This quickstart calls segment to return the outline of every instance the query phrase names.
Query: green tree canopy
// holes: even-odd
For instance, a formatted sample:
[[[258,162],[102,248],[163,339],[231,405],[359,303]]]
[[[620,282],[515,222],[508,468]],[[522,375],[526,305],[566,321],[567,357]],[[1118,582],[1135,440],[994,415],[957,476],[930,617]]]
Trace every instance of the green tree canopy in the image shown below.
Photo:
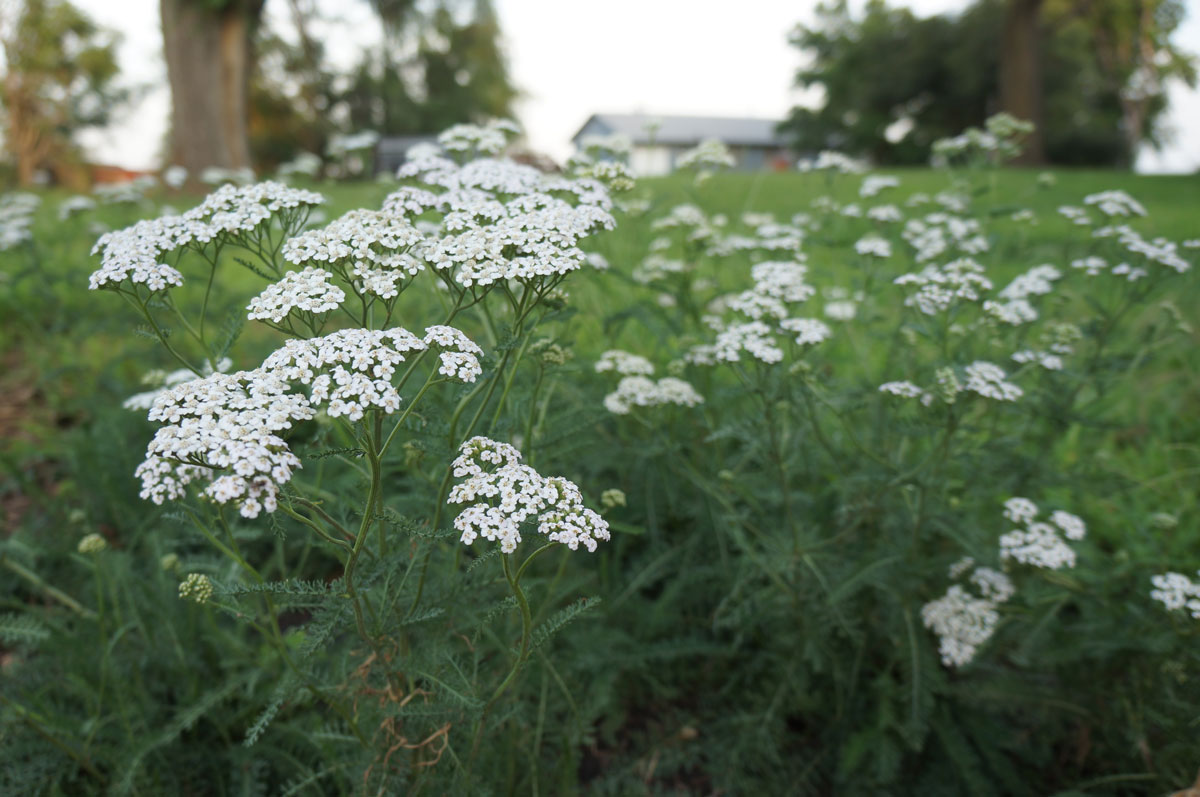
[[[65,0],[27,0],[6,8],[0,22],[0,40],[4,61],[2,101],[7,145],[14,159],[19,184],[29,185],[39,170],[50,169],[57,180],[79,187],[87,180],[76,135],[84,128],[106,124],[114,108],[127,98],[128,92],[117,85],[116,34],[98,27],[89,17]]]
[[[861,18],[852,15],[845,0],[819,5],[816,23],[796,29],[791,40],[810,60],[796,75],[799,87],[821,89],[825,102],[817,109],[795,108],[784,126],[800,150],[840,149],[868,156],[879,163],[916,163],[926,161],[933,140],[954,134],[1001,110],[999,75],[1004,52],[998,31],[1005,26],[1006,0],[979,0],[960,14],[918,17],[908,10],[889,7],[884,0],[870,0]],[[1162,84],[1169,75],[1194,80],[1190,60],[1170,47],[1169,36],[1182,18],[1179,0],[1055,0],[1041,10],[1037,47],[1041,71],[1041,129],[1047,160],[1059,164],[1128,165],[1140,140],[1157,141],[1154,124],[1166,107]]]

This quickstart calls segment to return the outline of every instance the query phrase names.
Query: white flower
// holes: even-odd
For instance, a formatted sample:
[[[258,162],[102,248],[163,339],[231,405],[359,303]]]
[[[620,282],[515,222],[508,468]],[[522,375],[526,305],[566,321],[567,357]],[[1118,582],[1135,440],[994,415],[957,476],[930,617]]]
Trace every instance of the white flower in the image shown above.
[[[979,647],[992,638],[999,620],[995,601],[972,596],[960,585],[952,585],[944,596],[925,605],[922,609],[921,615],[923,624],[939,637],[939,650],[943,664],[949,667],[959,667],[971,662]]]
[[[202,225],[190,223],[179,216],[165,216],[160,218],[142,220],[129,227],[101,235],[92,250],[92,254],[101,254],[101,267],[90,275],[89,288],[93,290],[123,284],[127,279],[131,284],[143,284],[151,291],[156,292],[183,285],[182,274],[174,267],[162,262],[166,255],[191,241],[196,234],[207,235]]]
[[[879,391],[900,397],[909,398],[915,398],[920,397],[926,393],[923,389],[908,380],[887,382],[879,386]]]
[[[925,315],[935,315],[948,309],[959,300],[978,301],[981,297],[981,293],[992,289],[992,283],[984,274],[984,267],[971,258],[960,258],[941,267],[927,266],[922,271],[905,274],[893,280],[896,285],[917,285],[917,290],[906,299],[905,306],[914,306]]]
[[[857,314],[857,303],[849,300],[839,300],[825,303],[824,313],[827,318],[838,321],[846,321],[853,320]]]
[[[1005,501],[1004,517],[1013,522],[1018,523],[1025,523],[1035,519],[1039,511],[1036,504],[1027,498],[1019,497],[1014,497]]]
[[[889,223],[898,222],[903,220],[903,214],[899,208],[893,204],[886,204],[869,208],[866,213],[867,218],[874,221]]]
[[[889,258],[892,254],[892,250],[890,242],[878,235],[870,234],[858,240],[855,245],[856,252],[861,255],[865,256],[870,255],[881,258]]]
[[[349,268],[347,278],[357,278],[357,290],[391,300],[402,290],[396,286],[402,278],[414,276],[424,269],[424,235],[400,213],[387,210],[375,211],[359,209],[351,211],[321,229],[306,231],[286,241],[282,249],[282,258],[296,265],[316,263]]]
[[[984,598],[1000,603],[1007,602],[1015,593],[1015,588],[1010,578],[1002,572],[986,567],[977,567],[969,578],[970,582],[976,586]]]
[[[1050,293],[1053,289],[1053,282],[1063,277],[1061,272],[1051,265],[1046,264],[1035,267],[1016,278],[999,293],[1000,298],[1011,300],[1024,299],[1032,295],[1042,295]]]
[[[610,539],[607,522],[595,512],[585,507],[578,486],[562,477],[544,477],[531,467],[521,464],[521,453],[512,446],[482,437],[476,437],[461,444],[459,455],[452,464],[452,476],[462,480],[451,489],[448,500],[449,504],[469,504],[455,519],[453,525],[461,534],[461,541],[470,546],[478,537],[499,542],[503,553],[512,553],[521,541],[520,527],[523,522],[537,520],[539,533],[574,550],[581,545],[594,553],[598,542]]]
[[[1162,603],[1167,610],[1172,611],[1186,608],[1191,614],[1193,618],[1200,619],[1200,583],[1194,582],[1186,576],[1175,572],[1170,572],[1152,576],[1151,581],[1155,588],[1150,594],[1151,598]]]
[[[1059,355],[1030,349],[1016,351],[1012,356],[1013,360],[1019,363],[1036,363],[1046,370],[1062,370],[1063,366],[1063,360]]]
[[[1018,562],[1040,568],[1055,570],[1074,567],[1076,560],[1076,554],[1059,535],[1055,527],[1045,522],[1033,521],[1023,530],[1013,530],[1001,536],[999,540],[1001,560],[1013,559]]]
[[[442,325],[428,327],[423,342],[428,346],[437,346],[446,350],[439,355],[440,366],[439,373],[469,383],[475,381],[482,371],[478,358],[484,351],[464,333],[453,327]]]
[[[438,135],[438,143],[449,152],[473,152],[479,154],[495,155],[507,147],[508,139],[518,133],[519,129],[514,122],[507,120],[492,120],[484,125],[462,124],[454,125]]]
[[[1086,525],[1082,519],[1074,515],[1061,510],[1055,510],[1051,516],[1051,522],[1060,529],[1068,540],[1078,541],[1084,538],[1086,534]]]
[[[335,309],[346,299],[343,290],[330,282],[332,275],[323,269],[308,267],[301,272],[288,271],[280,281],[272,284],[250,302],[248,318],[252,320],[268,320],[279,325],[294,309],[317,314],[325,313]]]
[[[991,363],[983,361],[976,361],[964,368],[967,378],[965,389],[991,399],[1002,401],[1014,401],[1023,395],[1023,390],[1015,384],[1005,381],[1006,374],[1002,369]]]
[[[398,327],[386,330],[348,329],[310,340],[289,340],[265,360],[261,370],[289,382],[298,382],[311,387],[309,402],[314,405],[328,403],[328,414],[332,417],[344,416],[353,421],[360,420],[369,409],[379,409],[390,414],[399,409],[401,398],[391,381],[399,364],[406,361],[406,353],[428,349],[428,344],[405,329]],[[469,363],[456,364],[454,368],[470,373],[478,368],[477,361],[473,366]]]
[[[676,167],[680,169],[722,167],[731,167],[735,165],[736,161],[726,145],[719,140],[710,138],[702,141],[695,147],[680,154],[676,162]]]
[[[693,407],[705,401],[689,383],[675,377],[665,377],[657,381],[644,376],[625,376],[618,384],[616,391],[607,395],[604,400],[604,405],[610,412],[621,415],[628,414],[633,407],[651,407],[669,404]]]
[[[1148,214],[1143,206],[1126,192],[1119,190],[1109,190],[1085,196],[1084,204],[1094,206],[1107,216],[1144,216]]]
[[[279,486],[289,481],[301,464],[278,433],[291,428],[294,422],[313,417],[314,412],[304,396],[289,394],[286,381],[261,370],[224,374],[219,373],[186,382],[164,392],[154,403],[148,419],[167,424],[158,430],[147,449],[147,457],[134,474],[142,480],[141,497],[159,504],[184,497],[186,485],[195,480],[208,481],[204,494],[218,503],[236,502],[243,517],[255,517],[263,510],[274,512]]]
[[[76,195],[65,199],[59,203],[58,210],[58,218],[64,221],[73,216],[86,211],[96,208],[96,202],[89,197],[81,195]]]
[[[696,346],[686,355],[689,361],[698,364],[714,364],[718,362],[737,362],[740,358],[740,353],[744,351],[760,361],[770,364],[782,360],[784,353],[771,336],[771,328],[761,321],[751,322],[731,325],[718,333],[717,337],[713,344]]]
[[[650,375],[654,373],[654,366],[644,357],[620,350],[610,350],[603,353],[595,365],[595,371],[599,373],[603,372],[612,371],[622,375]]]
[[[869,175],[864,178],[859,190],[860,197],[865,198],[869,198],[875,196],[885,189],[898,187],[901,184],[899,178],[893,176],[875,175]]]
[[[830,327],[820,320],[805,318],[789,318],[780,322],[780,326],[784,330],[797,333],[795,340],[797,344],[804,345],[817,344],[829,338],[832,334]]]

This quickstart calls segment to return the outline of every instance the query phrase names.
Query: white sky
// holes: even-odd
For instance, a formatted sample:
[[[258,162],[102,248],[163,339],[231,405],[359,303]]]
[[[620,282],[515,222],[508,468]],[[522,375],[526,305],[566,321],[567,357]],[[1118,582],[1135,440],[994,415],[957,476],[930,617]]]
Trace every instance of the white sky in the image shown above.
[[[591,0],[496,0],[512,76],[522,95],[516,110],[530,146],[560,159],[570,153],[569,140],[592,112],[682,113],[780,118],[802,98],[790,85],[801,56],[786,40],[795,23],[811,20],[816,0]],[[169,110],[157,0],[74,0],[103,24],[122,32],[121,58],[126,80],[151,88],[138,106],[111,128],[88,135],[87,144],[97,158],[133,169],[156,166]],[[1200,136],[1185,133],[1200,124],[1200,92],[1179,84],[1170,88],[1171,109],[1166,124],[1176,135],[1162,153],[1144,152],[1138,160],[1139,171],[1194,171],[1200,168]],[[362,46],[375,38],[373,18],[366,0],[318,0],[318,4],[333,21],[319,31],[335,63],[352,64]],[[1190,0],[1192,14],[1177,33],[1176,42],[1192,53],[1200,53],[1200,3]],[[909,0],[906,4],[923,14],[958,10],[967,0]],[[282,0],[269,0],[266,13],[286,23],[286,7]]]

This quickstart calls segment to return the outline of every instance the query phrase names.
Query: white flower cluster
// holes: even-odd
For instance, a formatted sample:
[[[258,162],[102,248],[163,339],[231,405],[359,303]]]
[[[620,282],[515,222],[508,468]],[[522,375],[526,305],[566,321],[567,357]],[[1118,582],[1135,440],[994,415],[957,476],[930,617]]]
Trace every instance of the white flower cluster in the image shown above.
[[[778,345],[772,334],[772,328],[762,321],[752,321],[747,323],[733,324],[719,331],[713,343],[694,346],[686,356],[687,361],[700,365],[711,365],[721,362],[739,362],[741,352],[745,352],[754,358],[768,364],[777,363],[783,359],[784,352]]]
[[[203,493],[218,503],[236,502],[244,517],[255,518],[261,511],[274,512],[279,486],[289,481],[301,464],[278,433],[290,428],[294,422],[311,418],[315,412],[303,395],[288,394],[288,383],[277,376],[259,370],[224,374],[218,373],[181,384],[162,393],[149,412],[149,419],[167,424],[158,430],[148,447],[146,459],[134,473],[142,482],[141,497],[157,504],[183,497],[190,481],[209,480]]]
[[[423,342],[428,346],[436,346],[444,350],[439,355],[440,368],[438,373],[465,382],[474,382],[482,373],[482,368],[477,356],[483,354],[483,350],[463,332],[453,327],[442,325],[427,327]]]
[[[332,417],[344,416],[353,421],[360,420],[369,409],[377,408],[391,414],[399,408],[401,397],[391,381],[399,364],[405,361],[407,353],[426,349],[428,344],[405,329],[395,328],[386,330],[347,329],[309,340],[290,339],[263,362],[262,370],[288,382],[298,382],[311,388],[309,402],[314,405],[328,402],[328,414]]]
[[[67,198],[61,201],[58,206],[58,217],[60,221],[64,221],[78,214],[95,209],[96,205],[95,200],[90,197],[82,195],[75,195]]]
[[[199,377],[189,369],[179,369],[169,372],[156,369],[146,373],[142,379],[142,383],[149,386],[153,386],[154,389],[132,395],[123,402],[122,406],[126,409],[148,411],[157,399],[168,389]],[[220,373],[227,373],[232,366],[232,359],[224,358],[217,362],[215,371]],[[210,363],[206,361],[203,368],[203,376],[210,376],[214,371]]]
[[[622,375],[640,375],[647,376],[653,374],[655,369],[652,363],[644,357],[621,350],[610,350],[603,353],[594,366],[597,373],[612,371]]]
[[[981,396],[999,401],[1014,401],[1023,395],[1023,390],[1018,386],[1006,380],[1006,374],[1004,370],[992,363],[984,361],[975,361],[964,368],[966,377],[965,390],[976,393]]]
[[[1161,237],[1151,240],[1147,240],[1127,225],[1117,225],[1097,229],[1092,233],[1097,238],[1113,237],[1130,253],[1144,258],[1151,263],[1168,267],[1179,273],[1185,273],[1191,269],[1191,263],[1180,255],[1178,244]],[[1118,274],[1126,274],[1131,281],[1145,275],[1145,269],[1130,269],[1126,266],[1114,268],[1111,273]]]
[[[267,320],[279,325],[294,309],[316,314],[326,313],[335,309],[346,299],[343,290],[330,282],[332,275],[322,269],[307,267],[302,272],[288,271],[280,281],[270,285],[248,305],[248,319],[253,320]]]
[[[703,397],[686,381],[673,377],[665,377],[656,381],[646,376],[635,375],[622,378],[615,391],[607,395],[604,400],[604,405],[607,410],[615,414],[622,415],[628,414],[633,407],[651,407],[671,404],[681,406],[693,407],[704,402]]]
[[[6,251],[32,239],[31,227],[34,213],[41,203],[40,197],[29,193],[9,193],[0,196],[0,251]]]
[[[971,258],[961,258],[941,267],[927,266],[920,272],[908,273],[896,278],[893,282],[898,285],[917,285],[917,290],[906,298],[905,305],[916,308],[925,315],[935,315],[948,309],[958,300],[977,301],[981,298],[981,293],[992,289],[992,283],[985,275],[984,267]]]
[[[1174,572],[1169,572],[1152,576],[1151,581],[1155,589],[1151,591],[1150,596],[1153,600],[1161,602],[1167,610],[1172,611],[1186,609],[1193,618],[1200,619],[1200,583],[1193,581],[1185,575]]]
[[[1000,401],[1014,401],[1024,394],[1019,386],[1007,381],[1005,372],[994,364],[983,361],[976,361],[963,368],[967,383],[961,383],[953,368],[939,368],[935,374],[936,386],[927,390],[908,380],[890,381],[879,386],[878,391],[902,398],[919,398],[923,405],[930,406],[937,397],[948,404],[954,404],[958,395],[964,391],[973,392],[984,397]]]
[[[96,290],[110,285],[117,286],[128,280],[132,283],[145,285],[150,291],[162,291],[169,287],[182,285],[182,274],[175,268],[161,261],[167,254],[191,241],[196,234],[204,232],[200,225],[189,224],[180,216],[166,216],[158,218],[142,220],[127,228],[106,233],[98,239],[92,250],[92,254],[101,254],[101,267],[90,275],[89,289]]]
[[[869,208],[866,213],[866,217],[873,221],[888,223],[898,222],[903,220],[904,216],[901,210],[894,204],[884,204]]]
[[[911,219],[905,223],[902,236],[916,251],[917,262],[926,262],[940,257],[953,248],[966,255],[978,254],[989,250],[988,240],[983,235],[979,222],[974,219],[965,219],[949,213],[939,212],[929,214],[921,219]],[[944,197],[939,194],[939,198],[950,200],[949,196]]]
[[[643,262],[633,269],[631,276],[633,280],[641,284],[645,285],[668,278],[671,274],[683,274],[693,269],[682,260],[667,258],[658,254],[650,254]]]
[[[205,227],[208,237],[196,236],[198,240],[207,240],[222,232],[233,233],[243,233],[252,231],[279,212],[314,207],[323,203],[325,199],[319,194],[311,191],[295,188],[276,181],[267,181],[248,185],[224,185],[208,195],[201,204],[183,214],[185,221],[199,223]]]
[[[978,649],[992,637],[999,622],[998,602],[984,597],[977,597],[968,592],[962,585],[956,584],[951,586],[943,596],[924,605],[921,614],[923,624],[939,638],[939,651],[943,664],[948,667],[960,667],[970,662],[975,656]]]
[[[999,293],[1000,298],[1011,300],[1025,299],[1030,296],[1037,295],[1044,295],[1053,291],[1055,281],[1061,279],[1062,273],[1052,265],[1044,264],[1035,267],[1017,277],[1003,289]]]
[[[1086,196],[1083,204],[1095,207],[1106,216],[1111,217],[1146,216],[1147,212],[1144,206],[1123,190],[1108,190]]]
[[[1074,567],[1076,560],[1076,554],[1066,541],[1077,541],[1086,537],[1086,525],[1079,517],[1061,510],[1052,513],[1049,522],[1036,520],[1040,509],[1027,498],[1014,497],[1005,502],[1004,516],[1009,520],[1023,525],[1024,529],[1015,529],[1001,536],[999,542],[1001,560],[1006,561],[1011,560],[1036,567],[1053,570]]]
[[[811,345],[820,343],[829,338],[832,334],[830,327],[820,320],[807,318],[788,318],[780,322],[780,327],[784,330],[796,333],[795,343],[802,345]]]
[[[438,142],[446,151],[455,152],[494,155],[500,153],[507,145],[509,138],[520,133],[519,128],[513,121],[497,119],[490,121],[484,125],[462,124],[454,125],[438,135]]]
[[[859,192],[859,196],[863,198],[870,198],[877,195],[886,189],[898,187],[901,184],[899,178],[893,176],[877,175],[868,175],[863,180],[860,186]]]
[[[295,265],[318,263],[349,268],[348,277],[357,278],[361,292],[374,294],[388,300],[399,294],[398,282],[405,276],[414,276],[424,269],[423,257],[424,235],[400,213],[386,209],[379,211],[357,209],[347,213],[321,229],[306,231],[284,243],[282,257]]]
[[[1012,598],[1016,591],[1011,579],[1004,573],[988,567],[976,567],[974,559],[966,557],[950,566],[949,577],[956,581],[973,569],[968,581],[979,594],[972,594],[961,584],[952,585],[943,597],[926,604],[922,609],[922,622],[939,637],[939,649],[943,663],[949,667],[963,666],[973,659],[979,647],[991,638],[999,621],[998,607]],[[1004,515],[1010,521],[1024,525],[1025,529],[1012,531],[999,538],[1000,558],[1047,569],[1074,567],[1076,555],[1065,540],[1078,541],[1086,536],[1086,526],[1079,517],[1063,511],[1053,512],[1049,523],[1037,521],[1038,506],[1028,499],[1014,496],[1005,502]],[[1171,600],[1178,600],[1178,579],[1163,579],[1162,584],[1155,582]]]
[[[890,242],[880,236],[873,234],[868,234],[857,241],[855,245],[855,249],[858,254],[866,256],[873,256],[881,258],[889,258],[892,254],[892,248]]]
[[[680,154],[675,164],[678,169],[701,169],[727,167],[733,167],[736,161],[729,149],[721,140],[709,138],[702,141],[695,147]]]
[[[854,174],[863,172],[866,168],[866,164],[860,160],[854,158],[837,151],[826,150],[820,152],[815,160],[811,159],[803,159],[797,162],[797,167],[801,172],[816,171],[828,171],[846,174]]]
[[[1027,363],[1034,363],[1046,370],[1058,371],[1063,369],[1064,364],[1061,356],[1048,352],[1030,349],[1024,349],[1016,352],[1012,355],[1012,359],[1016,362],[1024,364]]]
[[[476,202],[465,209],[448,212],[443,225],[450,234],[432,244],[428,257],[436,269],[454,269],[456,280],[464,286],[485,285],[512,279],[531,281],[541,278],[567,274],[581,267],[586,257],[576,244],[599,228],[611,229],[614,223],[611,214],[597,206],[585,204],[574,206],[562,199],[546,194],[524,194],[497,207],[499,216],[481,218],[481,214],[493,210],[487,206],[498,204],[493,200]]]
[[[90,276],[89,289],[118,285],[128,280],[134,284],[142,284],[152,291],[161,291],[182,284],[182,275],[178,270],[162,261],[167,254],[190,244],[202,245],[224,234],[242,234],[252,232],[278,212],[316,206],[324,201],[319,194],[290,187],[276,181],[244,186],[224,185],[207,197],[201,204],[181,215],[171,215],[140,221],[130,227],[102,235],[93,247],[92,254],[101,254],[101,267]]]
[[[561,477],[544,477],[532,468],[521,463],[521,454],[515,447],[483,437],[475,437],[461,444],[459,455],[452,464],[453,477],[463,480],[450,489],[449,504],[469,504],[454,520],[454,528],[461,532],[461,542],[470,546],[478,537],[498,542],[503,553],[513,553],[521,541],[521,524],[536,520],[539,532],[552,541],[564,544],[574,551],[581,545],[594,553],[598,542],[610,540],[607,522],[597,513],[583,505],[582,495],[575,484]]]

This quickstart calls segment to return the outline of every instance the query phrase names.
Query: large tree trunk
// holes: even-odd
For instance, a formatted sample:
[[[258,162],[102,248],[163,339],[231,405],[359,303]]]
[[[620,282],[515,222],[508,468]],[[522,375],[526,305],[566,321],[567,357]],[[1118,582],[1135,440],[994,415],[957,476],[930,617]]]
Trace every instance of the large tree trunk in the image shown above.
[[[1043,0],[1008,0],[1005,15],[999,71],[999,84],[1002,110],[1017,118],[1033,122],[1037,128],[1025,139],[1023,154],[1014,162],[1025,165],[1043,164],[1045,160],[1043,137],[1042,90],[1040,10]]]
[[[263,0],[228,0],[219,11],[199,0],[159,0],[168,76],[172,97],[172,120],[169,152],[170,162],[186,167],[194,179],[207,167],[242,168],[251,166],[247,128],[247,100],[251,55],[251,34],[261,12]]]

